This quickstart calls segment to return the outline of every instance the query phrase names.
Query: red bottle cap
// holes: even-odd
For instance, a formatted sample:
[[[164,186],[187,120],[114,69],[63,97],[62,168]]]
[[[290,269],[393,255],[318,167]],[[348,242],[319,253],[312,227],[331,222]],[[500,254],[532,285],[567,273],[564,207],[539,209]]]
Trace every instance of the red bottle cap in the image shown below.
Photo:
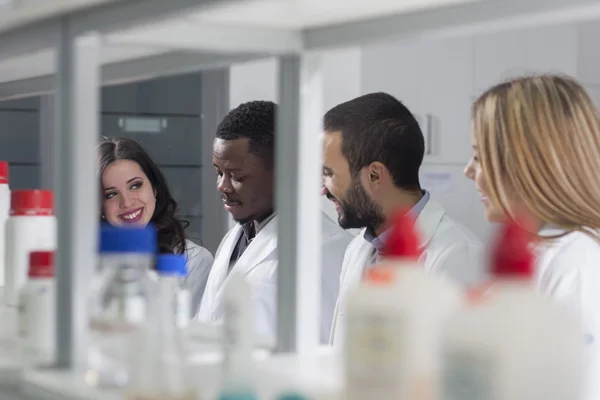
[[[527,218],[520,218],[519,220],[510,222],[502,226],[499,238],[492,251],[491,272],[494,277],[506,279],[530,279],[534,273],[534,269],[535,257],[530,246],[534,238],[532,226]]]
[[[9,169],[8,162],[4,161],[0,161],[0,184],[8,184],[9,182]]]
[[[16,190],[11,193],[11,205],[10,216],[49,216],[54,215],[54,205],[53,192],[46,190]]]
[[[421,242],[415,228],[415,220],[407,209],[403,209],[396,213],[393,219],[393,225],[392,225],[384,247],[384,256],[391,258],[403,258],[407,259],[418,260],[421,254],[420,248]]]
[[[54,277],[54,251],[35,251],[30,253],[29,261],[30,259],[29,276],[31,278],[50,278]]]

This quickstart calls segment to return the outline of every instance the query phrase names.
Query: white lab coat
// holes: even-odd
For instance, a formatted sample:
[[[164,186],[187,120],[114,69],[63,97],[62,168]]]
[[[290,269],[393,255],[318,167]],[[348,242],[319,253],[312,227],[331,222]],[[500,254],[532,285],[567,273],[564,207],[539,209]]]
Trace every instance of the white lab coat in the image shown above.
[[[537,246],[537,273],[536,280],[540,291],[545,295],[550,296],[567,305],[578,314],[582,322],[582,342],[586,344],[586,373],[583,400],[600,400],[600,244],[590,237],[582,233],[572,232],[559,239]],[[551,236],[561,233],[560,229],[542,229],[540,236]]]
[[[243,274],[253,287],[253,301],[255,305],[256,333],[272,339],[276,337],[276,273],[278,264],[277,251],[277,215],[267,225],[262,228],[237,261],[233,269]],[[323,212],[322,217],[322,282],[314,284],[320,286],[322,298],[321,307],[320,335],[322,342],[327,343],[332,322],[333,311],[339,290],[339,278],[345,251],[352,238],[352,236],[341,228]],[[199,321],[214,324],[222,322],[223,314],[221,299],[224,286],[227,280],[230,258],[242,232],[242,226],[236,225],[223,239],[216,253],[215,258],[197,317]]]
[[[187,267],[188,273],[185,280],[185,284],[191,295],[191,306],[192,318],[198,312],[199,305],[204,293],[208,278],[214,259],[211,253],[206,249],[198,245],[191,241],[186,239],[186,246],[185,253],[187,260]]]
[[[482,282],[485,278],[485,265],[483,261],[483,244],[469,230],[455,222],[446,214],[442,206],[434,200],[430,198],[416,220],[416,225],[422,241],[421,247],[423,252],[419,261],[424,263],[426,270],[441,273],[467,286]],[[346,297],[349,291],[359,285],[364,269],[368,266],[374,248],[371,243],[364,239],[364,230],[356,236],[347,249],[340,279],[340,293],[334,314],[334,320],[329,342],[337,347],[341,345],[344,334],[346,307]]]

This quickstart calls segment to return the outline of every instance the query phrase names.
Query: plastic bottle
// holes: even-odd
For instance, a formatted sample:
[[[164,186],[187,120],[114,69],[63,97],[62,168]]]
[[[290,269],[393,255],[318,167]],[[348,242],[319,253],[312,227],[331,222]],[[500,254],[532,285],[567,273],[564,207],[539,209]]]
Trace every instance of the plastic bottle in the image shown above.
[[[221,400],[228,400],[253,399],[257,397],[255,389],[255,379],[254,375],[255,365],[252,356],[254,345],[254,336],[253,329],[255,325],[251,286],[240,273],[232,271],[224,287],[223,299],[224,315],[222,342],[223,346],[223,363],[221,388],[219,398]]]
[[[532,235],[515,222],[503,227],[499,239],[492,251],[491,272],[496,280],[488,292],[475,303],[457,313],[448,324],[444,332],[443,400],[482,399],[507,400],[524,400],[539,399],[550,400],[579,399],[581,387],[581,354],[583,342],[577,319],[563,306],[537,293],[532,282],[534,271],[534,257],[529,246]]]
[[[55,355],[55,340],[56,300],[54,272],[54,251],[38,251],[30,253],[30,264],[28,281],[21,291],[20,295],[19,320],[19,335],[23,348],[26,352],[31,353],[42,362],[51,362]]]
[[[402,339],[404,335],[404,307],[396,302],[396,294],[393,287],[395,277],[391,269],[374,266],[365,271],[365,281],[348,296],[346,326],[344,371],[346,386],[346,400],[361,399],[399,399],[405,382],[401,382],[403,350]]]
[[[148,273],[154,265],[157,248],[157,235],[154,226],[138,227],[115,227],[108,225],[102,225],[100,233],[100,261],[98,271],[92,283],[92,293],[90,307],[90,330],[92,342],[89,362],[90,366],[87,376],[87,382],[92,385],[106,387],[124,387],[127,383],[127,361],[130,341],[146,318],[146,313],[148,282]]]
[[[414,228],[414,220],[409,213],[401,211],[396,216],[387,241],[383,261],[372,268],[378,268],[377,277],[369,276],[369,282],[386,281],[385,288],[370,284],[349,295],[346,336],[346,382],[348,399],[391,399],[429,400],[435,399],[439,390],[438,383],[440,368],[440,329],[450,316],[464,304],[464,295],[458,286],[438,274],[427,272],[419,262],[421,242]],[[386,271],[387,277],[382,280],[380,271]]]
[[[8,163],[5,161],[0,161],[0,288],[4,286],[5,262],[5,228],[6,222],[9,216],[11,196],[9,186],[9,174]]]
[[[187,259],[185,255],[175,254],[162,254],[157,257],[156,270],[160,278],[167,279],[171,279],[175,281],[177,288],[175,295],[175,311],[177,326],[180,328],[186,328],[189,324],[191,317],[191,295],[185,284],[185,278],[187,275]]]
[[[174,305],[178,288],[178,278],[180,271],[180,257],[172,255],[160,255],[157,260],[158,281],[151,284],[155,287],[154,293],[149,296],[149,311],[147,320],[140,332],[132,364],[130,368],[130,381],[127,392],[127,398],[131,400],[196,400],[196,391],[188,376],[186,361],[186,354],[181,330],[177,326],[177,318],[174,312]]]
[[[6,240],[5,257],[5,285],[4,289],[5,303],[10,306],[17,306],[19,293],[26,281],[29,267],[29,252],[40,250],[56,250],[56,220],[54,212],[53,192],[45,190],[16,190],[11,193],[11,206],[10,215],[6,223],[5,236]]]

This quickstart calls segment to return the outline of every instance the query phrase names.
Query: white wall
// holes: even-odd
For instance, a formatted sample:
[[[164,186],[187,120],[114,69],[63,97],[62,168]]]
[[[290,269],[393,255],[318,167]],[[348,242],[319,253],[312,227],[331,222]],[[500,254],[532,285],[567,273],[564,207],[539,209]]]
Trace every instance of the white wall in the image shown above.
[[[578,77],[578,73],[591,84],[589,89],[596,89],[594,95],[600,99],[600,76],[600,56],[596,49],[600,23],[592,23],[593,27],[567,24],[444,38],[416,38],[406,41],[398,40],[364,47],[362,57],[362,92],[386,91],[394,95],[420,117],[424,132],[431,142],[432,154],[426,155],[421,173],[422,183],[455,219],[467,226],[486,242],[495,229],[483,218],[483,207],[471,183],[463,175],[463,169],[471,154],[469,133],[470,127],[470,106],[473,100],[487,88],[505,79],[519,75],[544,72],[559,72]],[[432,125],[426,125],[425,115],[431,116]]]
[[[324,107],[323,113],[335,105],[360,95],[361,53],[360,48],[347,48],[328,52],[323,55]],[[268,100],[277,102],[277,63],[274,58],[231,66],[230,71],[230,107],[234,108],[245,102],[255,100]],[[337,214],[332,204],[326,198],[322,198],[322,208],[332,219],[337,220]]]

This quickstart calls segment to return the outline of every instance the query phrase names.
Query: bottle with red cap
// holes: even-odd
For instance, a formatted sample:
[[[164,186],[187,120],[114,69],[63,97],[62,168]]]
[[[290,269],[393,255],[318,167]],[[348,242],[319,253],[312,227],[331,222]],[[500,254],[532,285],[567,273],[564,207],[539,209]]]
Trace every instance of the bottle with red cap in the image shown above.
[[[56,315],[55,304],[54,251],[35,251],[30,253],[29,262],[28,281],[20,292],[19,307],[18,332],[22,347],[26,354],[41,362],[51,362],[54,356],[55,342],[55,325]]]
[[[10,205],[10,196],[8,167],[8,163],[5,161],[0,161],[0,288],[4,286],[4,274],[5,252],[5,226],[9,215]]]
[[[535,259],[532,247],[533,230],[523,218],[517,222],[513,221],[502,227],[499,237],[492,250],[489,271],[494,279],[486,294],[473,304],[460,310],[444,328],[443,359],[442,400],[479,399],[512,400],[539,399],[551,400],[580,399],[583,341],[576,316],[561,304],[538,293],[534,285]]]
[[[53,192],[45,190],[16,190],[11,193],[11,202],[10,215],[6,223],[5,280],[4,295],[5,304],[9,306],[18,306],[19,292],[26,283],[29,265],[29,255],[32,251],[41,250],[56,250],[57,227],[54,212]]]
[[[367,280],[347,297],[347,310],[345,336],[346,390],[348,399],[391,399],[432,400],[437,398],[440,361],[440,330],[449,317],[463,305],[464,297],[459,287],[439,274],[427,272],[419,260],[421,254],[419,237],[415,229],[415,221],[408,212],[403,211],[398,213],[387,239],[382,261],[366,270]],[[380,279],[383,273],[386,279]]]

